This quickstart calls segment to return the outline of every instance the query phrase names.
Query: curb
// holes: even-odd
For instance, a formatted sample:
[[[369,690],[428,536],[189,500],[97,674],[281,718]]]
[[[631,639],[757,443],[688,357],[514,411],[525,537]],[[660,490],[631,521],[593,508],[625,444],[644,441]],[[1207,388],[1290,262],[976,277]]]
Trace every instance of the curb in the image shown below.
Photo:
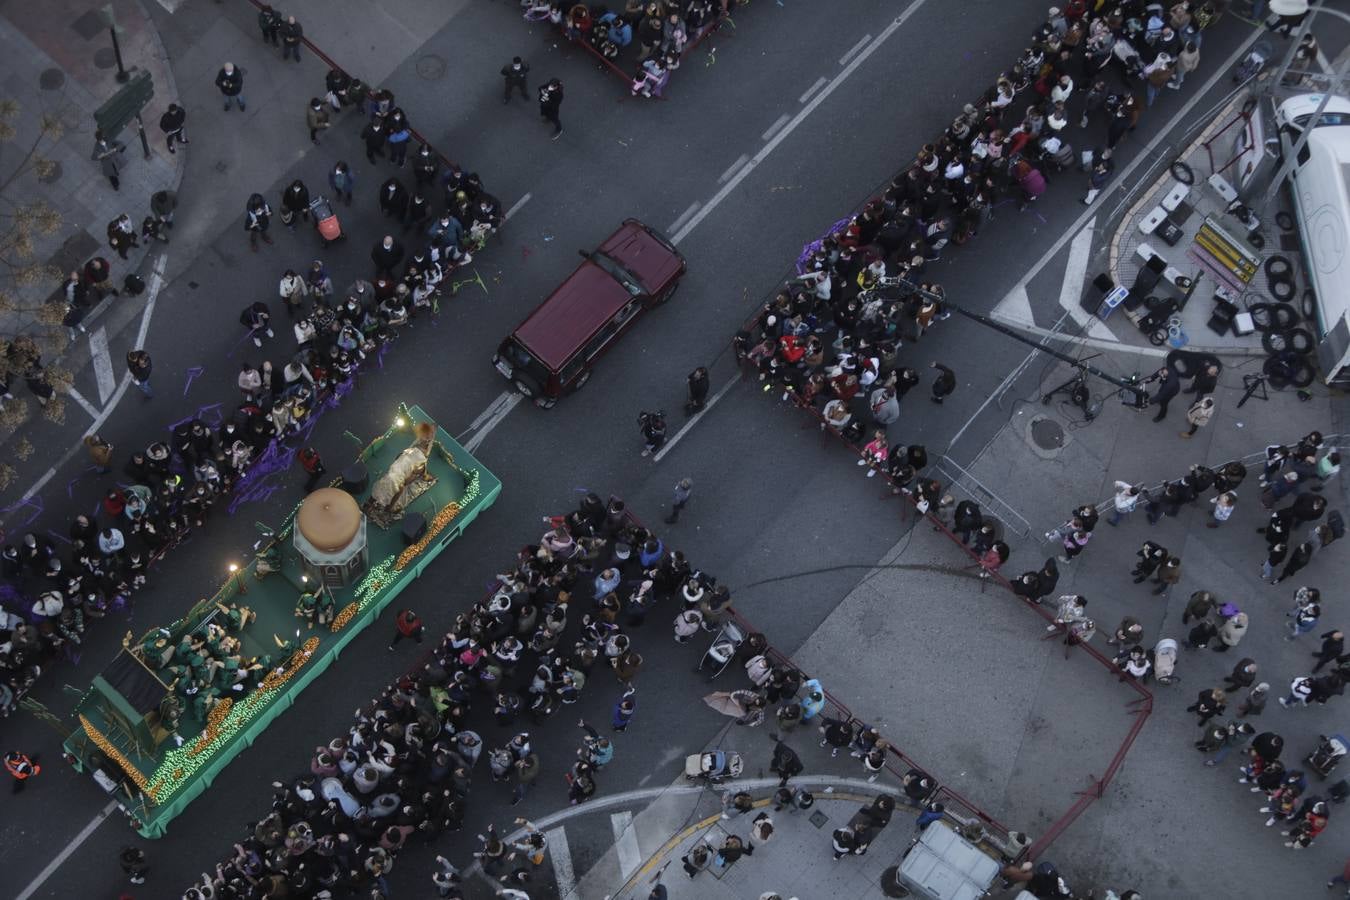
[[[698,832],[710,828],[722,819],[722,813],[718,812],[688,826],[667,840],[655,853],[642,863],[614,893],[606,896],[621,896],[632,890],[637,883],[668,856],[672,854],[689,838]],[[853,803],[869,803],[873,797],[859,794],[835,792],[828,795],[817,796],[816,804],[828,801],[843,801]],[[772,796],[755,801],[753,808],[758,810],[772,804]]]

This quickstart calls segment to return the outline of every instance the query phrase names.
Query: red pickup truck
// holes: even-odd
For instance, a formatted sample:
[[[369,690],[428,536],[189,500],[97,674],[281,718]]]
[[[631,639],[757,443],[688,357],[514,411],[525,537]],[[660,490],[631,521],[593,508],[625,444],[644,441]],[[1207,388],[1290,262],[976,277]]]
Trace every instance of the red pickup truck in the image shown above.
[[[593,252],[581,251],[584,262],[501,343],[492,360],[495,367],[519,392],[543,408],[552,407],[562,395],[578,390],[589,380],[594,363],[644,311],[667,301],[675,292],[687,267],[684,259],[667,238],[648,226],[630,217]]]

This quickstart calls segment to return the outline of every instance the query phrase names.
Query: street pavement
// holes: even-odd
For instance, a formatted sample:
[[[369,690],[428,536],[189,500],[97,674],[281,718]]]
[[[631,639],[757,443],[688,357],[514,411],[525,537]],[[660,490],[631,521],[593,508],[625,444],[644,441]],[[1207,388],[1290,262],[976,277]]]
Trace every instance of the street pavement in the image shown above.
[[[846,700],[863,715],[898,723],[901,743],[950,779],[1006,754],[1014,720],[961,737],[933,726],[910,733],[892,685],[873,671],[834,679],[830,669],[857,660],[839,646],[852,632],[820,629],[847,610],[857,584],[906,534],[897,509],[835,446],[749,383],[737,385],[656,464],[637,456],[636,412],[681,403],[684,374],[696,364],[715,364],[720,388],[732,374],[725,341],[757,301],[775,288],[802,246],[867,196],[1016,54],[1042,10],[1030,1],[948,8],[921,2],[898,8],[851,0],[832,5],[754,4],[738,13],[735,37],[721,44],[715,61],[686,60],[676,100],[638,104],[580,52],[521,22],[514,3],[383,6],[370,17],[355,3],[300,16],[309,34],[341,65],[393,89],[416,127],[517,213],[475,265],[485,287],[467,286],[435,318],[406,332],[340,411],[319,425],[314,442],[332,463],[352,450],[344,430],[364,437],[384,429],[397,400],[418,401],[452,430],[481,443],[480,456],[506,483],[501,500],[406,597],[440,631],[519,545],[536,539],[539,517],[562,511],[585,489],[624,494],[641,517],[656,519],[678,477],[693,476],[696,495],[673,533],[693,560],[731,584],[739,606],[787,653],[803,652],[833,690],[877,689]],[[233,374],[245,357],[235,317],[245,303],[275,295],[277,277],[319,253],[314,234],[274,228],[277,245],[249,254],[241,225],[243,199],[255,189],[273,198],[294,177],[318,188],[333,160],[346,157],[358,171],[357,206],[339,209],[349,243],[327,260],[340,287],[365,270],[366,250],[384,230],[373,196],[390,167],[365,165],[353,122],[340,121],[311,148],[303,127],[304,101],[322,91],[323,65],[309,52],[297,67],[260,44],[249,5],[193,1],[150,7],[194,125],[166,277],[148,333],[159,396],[125,398],[99,427],[124,453],[178,418],[231,399]],[[679,235],[691,271],[677,301],[651,316],[605,358],[588,388],[546,414],[523,403],[486,429],[468,425],[506,389],[487,361],[498,340],[575,264],[574,250],[592,243],[628,214]],[[315,737],[345,730],[351,711],[399,668],[368,634],[149,851],[156,890],[176,891],[227,851],[230,835],[265,811],[269,782],[303,770]],[[998,460],[1015,416],[1055,373],[1042,358],[1020,368],[1028,349],[956,319],[935,330],[917,352],[955,365],[962,385],[945,406],[919,409],[902,429],[965,468]],[[70,707],[60,683],[81,684],[108,660],[121,633],[173,617],[184,597],[203,594],[252,541],[252,522],[278,519],[299,498],[299,478],[269,500],[217,520],[158,570],[129,622],[91,630],[80,664],[56,670],[35,695],[59,714]],[[1033,215],[1003,214],[972,244],[935,268],[950,293],[989,309],[1080,214],[1076,192],[1056,186]],[[605,792],[670,779],[680,757],[712,742],[724,724],[698,701],[706,687],[696,678],[663,678],[643,690],[640,716],[605,781]],[[106,802],[91,782],[52,764],[32,792],[0,813],[0,828],[12,846],[66,847]],[[1106,867],[1141,832],[1162,813],[1140,797],[1158,784],[1126,765],[1141,787],[1103,803],[1062,840],[1065,858],[1090,876],[1152,874]],[[1099,499],[1112,447],[1129,457],[1147,448],[1139,477],[1173,475],[1176,448],[1142,441],[1128,420],[1093,457],[1073,460],[1094,481],[1051,492],[1036,477],[978,476],[1003,489],[1020,482],[1031,496],[1009,499],[1038,528],[1086,494]],[[1042,757],[1019,762],[1030,781],[987,770],[969,796],[1033,832],[1070,800]],[[95,828],[31,896],[101,896],[117,881],[115,852],[131,835],[116,818]],[[33,527],[63,530],[69,510],[91,508],[103,486],[53,440],[27,474],[35,481],[51,468]],[[558,75],[567,83],[563,138],[552,144],[531,103],[502,107],[497,69],[516,53],[531,60],[534,82]],[[1321,396],[1313,407],[1279,394],[1257,410],[1271,417],[1240,449],[1250,453],[1271,433],[1293,439],[1316,417],[1330,434],[1345,410]],[[575,739],[570,722],[538,729],[548,774],[521,812],[535,818],[565,806],[561,773]],[[1000,675],[1009,695],[973,692],[969,670],[937,681],[927,709],[1018,707],[1031,692]],[[574,871],[584,873],[616,843],[604,818],[568,826]],[[433,851],[466,856],[464,843],[406,852],[391,880],[397,894],[423,892]],[[211,80],[225,58],[245,67],[249,113],[222,113]],[[30,717],[5,721],[10,742],[56,759],[56,736]],[[1191,99],[1168,91],[1121,153],[1123,163]],[[641,642],[651,672],[684,670],[655,619]],[[465,834],[510,815],[488,788],[475,791]],[[1249,34],[1228,21],[1206,38],[1206,57],[1224,60]],[[1007,634],[1035,642],[1039,620],[989,596],[988,610],[1008,608]],[[1084,710],[1085,725],[1114,736],[1125,726],[1114,702]],[[15,859],[6,876],[24,886],[41,874],[50,852]],[[1249,865],[1291,859],[1267,832],[1255,836]],[[1175,720],[1158,752],[1187,763],[1189,731]],[[1060,688],[1047,645],[1035,644],[1045,658],[1020,676]],[[1198,848],[1175,867],[1194,880],[1209,873]],[[112,360],[122,359],[138,322],[110,337]],[[602,717],[613,698],[598,692],[582,701],[586,716]],[[1116,428],[1110,420],[1071,433],[1085,441]],[[20,531],[34,504],[6,516],[6,530]],[[800,577],[738,593],[743,587],[787,572]],[[1203,818],[1224,839],[1229,811]],[[1273,865],[1258,884],[1281,885],[1286,870]],[[1330,861],[1333,841],[1299,857]],[[968,579],[933,586],[942,598]],[[1126,371],[1141,362],[1125,355],[1111,362]],[[1084,757],[1075,771],[1091,771],[1100,757]],[[30,815],[39,788],[46,816]],[[970,745],[949,759],[948,740]],[[913,86],[898,105],[894,86]]]

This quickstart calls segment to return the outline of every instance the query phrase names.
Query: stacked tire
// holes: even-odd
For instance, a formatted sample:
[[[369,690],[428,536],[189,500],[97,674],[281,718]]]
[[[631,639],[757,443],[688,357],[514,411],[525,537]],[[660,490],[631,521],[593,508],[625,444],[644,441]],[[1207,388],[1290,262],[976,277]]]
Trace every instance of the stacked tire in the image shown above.
[[[1315,347],[1315,337],[1309,329],[1300,325],[1304,317],[1292,302],[1297,294],[1292,263],[1287,257],[1278,254],[1268,257],[1264,266],[1270,290],[1276,302],[1263,302],[1252,305],[1249,309],[1256,327],[1262,334],[1262,345],[1268,356],[1264,368],[1272,386],[1279,388],[1289,387],[1304,388],[1311,384],[1315,376],[1309,357]],[[1310,291],[1306,291],[1300,305],[1306,311],[1315,302]]]

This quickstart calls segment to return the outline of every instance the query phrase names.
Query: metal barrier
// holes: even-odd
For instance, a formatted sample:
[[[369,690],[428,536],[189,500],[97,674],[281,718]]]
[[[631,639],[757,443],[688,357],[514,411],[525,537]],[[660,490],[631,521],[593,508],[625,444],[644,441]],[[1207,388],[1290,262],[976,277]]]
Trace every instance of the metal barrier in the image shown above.
[[[973,498],[983,501],[979,504],[987,510],[991,503],[997,507],[993,515],[1004,523],[1005,529],[1024,537],[1029,535],[1032,530],[1031,523],[1017,512],[1014,508],[981,482],[972,474],[946,455],[942,455],[937,463],[930,467],[939,469],[951,477],[951,484],[965,486],[963,481],[969,481],[974,487],[965,489]],[[949,467],[956,470],[960,474],[954,475],[948,471]]]
[[[1066,653],[1074,648],[1088,655],[1137,695],[1125,704],[1128,713],[1134,720],[1123,741],[1100,777],[1090,776],[1088,788],[1076,793],[1077,799],[1022,855],[1028,859],[1035,859],[1093,802],[1102,797],[1152,711],[1153,694],[1140,683],[1127,677],[1115,663],[1089,644],[1077,642],[1071,644],[1066,641]],[[951,540],[981,571],[982,576],[998,584],[1026,608],[1031,610],[1048,624],[1056,625],[1055,617],[1048,609],[1013,592],[1010,582],[994,567],[988,566],[939,519],[930,512],[919,512],[913,496],[899,490],[899,486],[885,472],[881,475],[907,502],[901,509],[911,508]],[[839,432],[826,423],[821,412],[790,390],[786,398],[809,414],[825,433],[831,434],[861,458],[859,449],[843,439]],[[741,330],[754,334],[759,327],[761,312],[757,313]],[[1055,636],[1066,636],[1062,625],[1055,632]],[[743,365],[747,364],[738,352],[737,359]]]

